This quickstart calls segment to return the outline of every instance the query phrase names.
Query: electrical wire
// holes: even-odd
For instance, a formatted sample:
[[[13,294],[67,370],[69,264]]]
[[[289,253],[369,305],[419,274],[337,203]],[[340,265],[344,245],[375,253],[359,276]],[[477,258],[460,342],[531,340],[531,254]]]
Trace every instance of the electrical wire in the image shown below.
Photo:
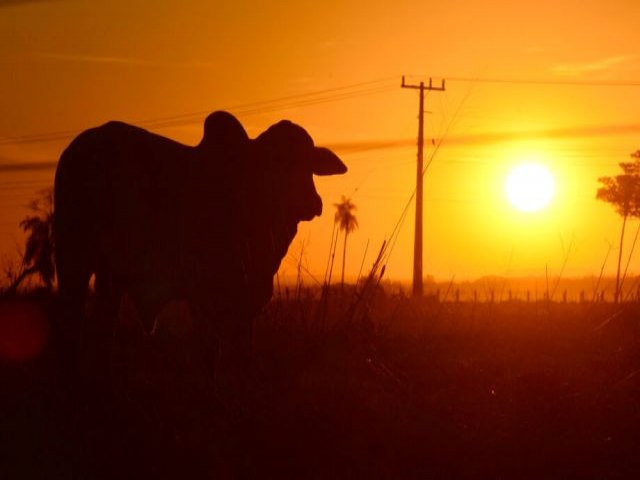
[[[523,79],[487,78],[477,77],[479,78],[464,77],[449,77],[445,77],[447,82],[491,83],[496,84],[528,85],[541,86],[570,86],[593,87],[636,87],[640,86],[640,81],[630,80],[632,81],[590,81],[566,80]]]
[[[224,107],[219,109],[246,116],[273,112],[281,110],[333,102],[386,92],[396,88],[394,86],[382,84],[390,82],[391,77],[374,80],[344,86],[292,95],[266,100]],[[208,110],[162,117],[132,121],[134,124],[144,127],[161,128],[165,127],[189,124],[200,120],[204,116],[212,112]],[[0,145],[6,145],[48,142],[67,139],[77,134],[79,130],[66,130],[4,138],[0,139]]]

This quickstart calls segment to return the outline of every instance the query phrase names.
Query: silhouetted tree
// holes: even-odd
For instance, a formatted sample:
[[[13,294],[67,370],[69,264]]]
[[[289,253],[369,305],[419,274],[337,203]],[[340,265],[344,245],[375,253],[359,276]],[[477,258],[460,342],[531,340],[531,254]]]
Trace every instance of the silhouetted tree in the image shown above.
[[[55,269],[53,257],[54,250],[53,237],[53,212],[52,189],[40,191],[40,196],[33,200],[28,207],[31,213],[20,222],[20,226],[27,235],[22,261],[22,270],[15,278],[7,290],[7,294],[14,294],[21,283],[31,275],[38,274],[47,289],[51,290],[55,276]]]
[[[640,217],[640,150],[630,155],[633,161],[631,162],[622,162],[619,164],[624,173],[613,177],[602,177],[597,180],[604,186],[598,189],[596,198],[612,204],[617,212],[623,217],[620,239],[616,278],[616,285],[614,297],[614,302],[618,304],[620,297],[620,270],[622,255],[624,237],[626,224],[629,217]]]
[[[358,208],[353,204],[349,198],[342,196],[341,198],[341,202],[334,204],[336,211],[334,219],[338,225],[340,230],[344,232],[343,260],[342,265],[341,288],[344,288],[344,279],[347,243],[348,235],[358,227],[358,222],[355,216],[352,212]]]

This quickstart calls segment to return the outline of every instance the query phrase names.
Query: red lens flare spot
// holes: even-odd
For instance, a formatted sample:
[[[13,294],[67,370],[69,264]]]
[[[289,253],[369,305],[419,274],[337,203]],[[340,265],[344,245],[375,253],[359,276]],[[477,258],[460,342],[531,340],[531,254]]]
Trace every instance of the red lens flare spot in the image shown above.
[[[30,303],[22,302],[12,302],[10,303],[0,303],[0,360],[16,362],[28,361],[38,356],[44,348],[48,340],[49,333],[47,315],[41,307]]]

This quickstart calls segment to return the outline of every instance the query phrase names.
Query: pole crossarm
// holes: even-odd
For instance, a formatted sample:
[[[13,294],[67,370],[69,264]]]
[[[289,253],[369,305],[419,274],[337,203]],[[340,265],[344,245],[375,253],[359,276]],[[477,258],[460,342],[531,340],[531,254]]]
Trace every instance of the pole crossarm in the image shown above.
[[[401,88],[418,89],[428,90],[441,91],[446,91],[445,80],[442,78],[440,86],[433,86],[433,79],[429,77],[429,81],[428,85],[424,85],[424,82],[422,82],[418,85],[410,85],[405,83],[405,76],[402,76]]]
[[[405,76],[402,76],[401,88],[417,89],[420,93],[419,100],[419,123],[417,147],[418,147],[417,160],[416,187],[416,212],[415,225],[414,248],[413,283],[412,295],[418,297],[423,295],[423,181],[424,169],[423,165],[424,113],[424,90],[445,91],[445,80],[443,79],[440,86],[434,86],[431,77],[427,86],[423,81],[418,85],[408,85],[405,81]]]

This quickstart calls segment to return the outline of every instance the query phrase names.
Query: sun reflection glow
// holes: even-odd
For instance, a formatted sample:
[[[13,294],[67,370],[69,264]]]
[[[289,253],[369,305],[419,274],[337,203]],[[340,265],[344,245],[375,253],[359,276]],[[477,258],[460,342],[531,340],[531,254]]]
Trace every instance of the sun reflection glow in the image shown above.
[[[513,207],[523,212],[536,212],[548,206],[552,200],[555,194],[555,180],[549,169],[538,163],[522,163],[513,168],[506,179],[505,185],[506,195]]]

